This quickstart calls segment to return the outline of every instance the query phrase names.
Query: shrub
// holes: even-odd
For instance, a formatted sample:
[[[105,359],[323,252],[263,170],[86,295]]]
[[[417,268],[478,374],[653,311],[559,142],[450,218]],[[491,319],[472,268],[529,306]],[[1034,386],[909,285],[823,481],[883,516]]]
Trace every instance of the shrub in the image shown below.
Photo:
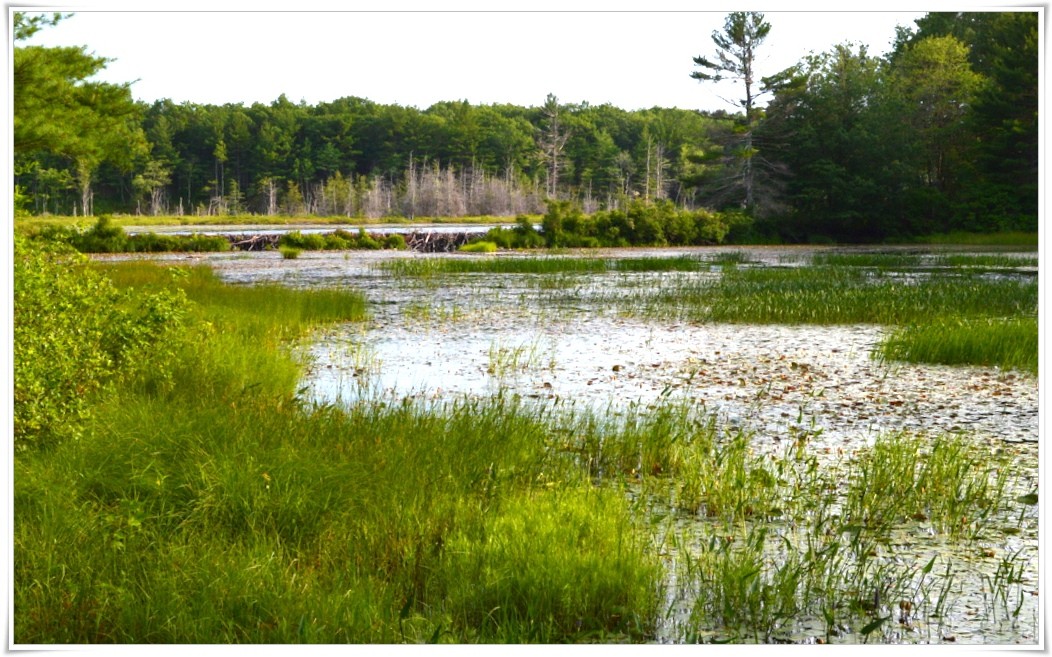
[[[496,252],[498,247],[494,242],[488,241],[478,241],[462,245],[458,250],[462,252],[479,253],[489,253]]]
[[[283,259],[295,259],[299,257],[303,250],[298,248],[287,246],[279,246],[279,251],[281,254]]]
[[[18,450],[33,444],[51,443],[78,434],[80,422],[87,418],[88,396],[137,366],[137,353],[154,347],[181,323],[186,301],[182,293],[172,290],[132,297],[118,290],[109,280],[85,266],[85,260],[64,245],[28,240],[16,235],[14,275],[14,437]]]
[[[403,235],[396,233],[388,234],[384,241],[384,248],[400,250],[404,250],[408,248],[407,244]]]

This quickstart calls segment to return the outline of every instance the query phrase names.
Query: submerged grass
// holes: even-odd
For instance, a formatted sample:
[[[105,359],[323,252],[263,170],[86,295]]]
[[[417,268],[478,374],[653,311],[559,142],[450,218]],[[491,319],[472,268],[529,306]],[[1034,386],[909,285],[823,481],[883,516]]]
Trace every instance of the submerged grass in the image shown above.
[[[811,259],[812,265],[823,266],[870,267],[881,269],[908,269],[920,266],[923,261],[923,256],[916,254],[892,253],[840,253],[835,252],[831,253],[817,253]]]
[[[490,258],[418,258],[393,260],[380,263],[379,267],[396,275],[414,277],[425,277],[449,274],[477,273],[496,274],[548,274],[577,273],[602,273],[610,271],[639,272],[698,271],[703,261],[693,256],[611,258],[557,256],[515,256]]]

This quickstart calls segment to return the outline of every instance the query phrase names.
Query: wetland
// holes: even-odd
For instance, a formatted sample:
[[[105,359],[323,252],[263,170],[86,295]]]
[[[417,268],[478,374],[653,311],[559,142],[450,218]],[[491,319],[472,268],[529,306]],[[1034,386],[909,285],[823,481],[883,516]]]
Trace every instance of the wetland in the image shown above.
[[[729,247],[436,254],[407,251],[305,251],[293,260],[275,251],[92,256],[89,263],[18,240],[19,375],[15,473],[15,635],[17,643],[712,643],[1037,645],[1041,625],[1036,253],[972,249]],[[57,370],[68,371],[77,386],[31,396]]]
[[[1038,623],[1038,388],[1035,372],[995,366],[910,363],[882,357],[881,346],[898,326],[917,322],[917,316],[995,317],[1036,313],[1035,253],[731,247],[727,248],[570,251],[547,257],[508,252],[487,256],[318,252],[285,261],[276,253],[198,255],[228,283],[360,290],[371,312],[369,321],[329,326],[298,347],[309,366],[300,391],[315,405],[412,404],[429,410],[509,399],[531,414],[556,420],[558,449],[573,452],[598,485],[621,491],[642,524],[664,573],[660,621],[640,637],[656,642],[1035,643]],[[645,438],[618,444],[634,425],[665,427],[663,456],[649,455]],[[771,274],[778,307],[764,309],[763,290],[725,287]],[[794,277],[818,268],[822,279],[840,281],[831,292],[793,286]],[[705,481],[716,472],[740,485],[744,498],[718,506],[720,482]],[[881,484],[872,469],[890,467],[874,454],[907,459],[907,467]],[[953,451],[950,480],[937,485],[931,460]],[[943,484],[947,501],[915,501]],[[887,302],[858,291],[886,287]],[[832,299],[843,308],[828,313],[814,307]],[[727,312],[728,304],[758,307]]]

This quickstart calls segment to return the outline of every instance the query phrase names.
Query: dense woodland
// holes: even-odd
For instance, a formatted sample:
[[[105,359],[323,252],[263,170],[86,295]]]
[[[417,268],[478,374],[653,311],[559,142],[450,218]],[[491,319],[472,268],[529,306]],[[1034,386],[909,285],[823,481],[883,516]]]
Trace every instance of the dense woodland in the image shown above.
[[[79,48],[46,48],[18,43],[58,19],[16,16],[14,70],[16,210],[32,214],[233,214],[346,216],[357,218],[540,214],[549,198],[574,202],[586,213],[627,208],[629,200],[668,201],[687,209],[743,211],[753,218],[752,239],[871,241],[950,231],[1037,230],[1038,206],[1038,13],[996,13],[932,13],[896,35],[895,48],[887,57],[873,57],[862,47],[846,43],[763,80],[752,79],[751,60],[770,28],[759,14],[732,14],[725,29],[697,47],[718,56],[684,63],[684,75],[699,79],[699,97],[715,71],[744,83],[740,111],[712,113],[664,108],[630,111],[611,106],[567,103],[551,95],[534,107],[441,102],[425,109],[381,104],[354,96],[310,106],[281,97],[271,103],[213,105],[134,102],[129,87],[91,81],[107,62]]]

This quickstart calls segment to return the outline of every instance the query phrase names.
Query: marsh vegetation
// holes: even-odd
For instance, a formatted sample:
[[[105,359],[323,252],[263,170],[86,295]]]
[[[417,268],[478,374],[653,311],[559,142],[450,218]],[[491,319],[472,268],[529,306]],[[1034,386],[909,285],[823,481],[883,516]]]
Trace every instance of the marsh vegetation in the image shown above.
[[[57,340],[74,324],[99,327],[85,353],[106,353],[112,365],[78,373],[87,387],[31,409],[15,442],[15,641],[19,643],[665,642],[922,643],[1036,643],[1038,490],[1037,486],[1036,293],[1029,256],[933,263],[929,256],[848,261],[741,249],[652,254],[422,256],[404,253],[210,255],[208,269],[173,258],[84,260],[17,241],[16,317]],[[50,351],[63,346],[16,335],[16,399],[33,399]],[[904,348],[961,326],[952,357]],[[26,314],[46,297],[58,304],[49,316]],[[910,364],[906,360],[960,362],[962,366]],[[93,298],[113,302],[95,316]]]

